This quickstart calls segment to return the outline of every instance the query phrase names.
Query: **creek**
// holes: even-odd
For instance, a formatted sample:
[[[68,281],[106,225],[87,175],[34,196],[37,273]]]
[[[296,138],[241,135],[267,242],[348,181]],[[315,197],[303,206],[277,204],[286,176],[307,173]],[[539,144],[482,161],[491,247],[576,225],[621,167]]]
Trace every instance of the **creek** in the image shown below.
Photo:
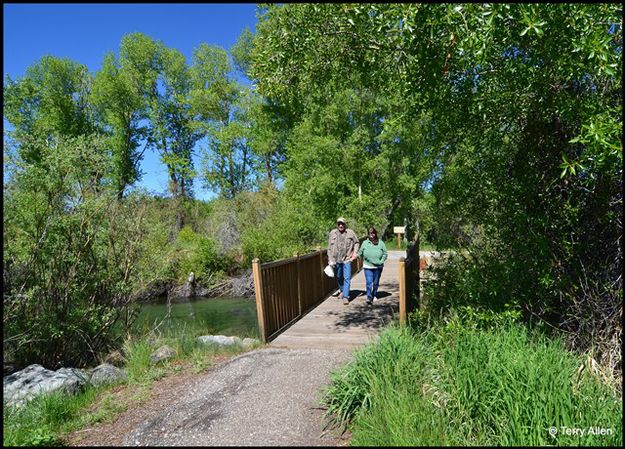
[[[192,333],[198,335],[220,335],[259,338],[256,305],[254,299],[240,297],[196,298],[191,297],[183,302],[171,302],[171,314],[167,318],[167,298],[159,298],[154,302],[142,306],[139,314],[133,325],[133,333],[144,334],[157,325],[162,335],[173,336]]]

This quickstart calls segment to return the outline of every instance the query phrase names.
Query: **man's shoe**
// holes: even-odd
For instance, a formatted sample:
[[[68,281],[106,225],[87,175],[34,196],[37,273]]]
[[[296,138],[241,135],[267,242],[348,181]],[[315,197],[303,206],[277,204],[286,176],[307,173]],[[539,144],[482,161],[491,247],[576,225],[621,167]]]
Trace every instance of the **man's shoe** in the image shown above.
[[[379,301],[380,300],[376,297],[373,297],[373,302]]]
[[[372,304],[373,300],[371,298],[367,298],[366,301],[367,304],[370,305]]]

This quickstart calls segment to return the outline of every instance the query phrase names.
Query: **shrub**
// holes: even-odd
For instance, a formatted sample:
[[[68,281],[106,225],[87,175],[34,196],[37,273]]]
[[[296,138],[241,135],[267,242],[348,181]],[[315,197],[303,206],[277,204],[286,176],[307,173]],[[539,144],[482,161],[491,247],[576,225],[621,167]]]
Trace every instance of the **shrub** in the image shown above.
[[[56,138],[51,144],[41,141],[33,142],[40,149],[41,159],[35,163],[17,160],[9,181],[5,186],[3,259],[5,276],[3,317],[5,346],[18,365],[37,363],[54,368],[64,365],[79,365],[95,360],[97,353],[107,350],[115,341],[114,325],[132,313],[130,295],[135,279],[135,264],[140,253],[140,241],[143,230],[143,208],[133,199],[119,200],[102,179],[108,168],[98,138]]]
[[[186,281],[190,272],[194,272],[197,280],[204,280],[210,278],[211,274],[222,272],[227,270],[231,263],[226,257],[217,253],[216,246],[213,240],[207,237],[200,235],[192,230],[190,226],[185,226],[180,231],[171,251],[170,259],[174,267],[174,275],[176,280],[180,282]]]

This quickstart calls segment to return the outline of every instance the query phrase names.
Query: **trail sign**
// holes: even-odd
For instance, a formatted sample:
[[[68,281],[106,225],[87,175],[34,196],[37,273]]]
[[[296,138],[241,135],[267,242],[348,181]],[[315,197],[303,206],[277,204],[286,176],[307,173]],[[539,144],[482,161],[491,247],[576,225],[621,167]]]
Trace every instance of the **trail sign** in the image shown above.
[[[405,234],[405,226],[394,226],[394,233],[398,234],[397,235],[397,248],[400,249],[401,247],[401,235],[404,234]]]

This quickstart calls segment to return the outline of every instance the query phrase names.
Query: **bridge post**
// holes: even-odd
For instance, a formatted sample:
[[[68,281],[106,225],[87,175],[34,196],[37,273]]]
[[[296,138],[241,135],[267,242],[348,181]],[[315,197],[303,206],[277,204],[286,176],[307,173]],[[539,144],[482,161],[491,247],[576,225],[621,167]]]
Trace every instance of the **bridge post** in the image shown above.
[[[407,300],[406,277],[406,271],[405,258],[401,257],[399,260],[399,320],[400,326],[405,326],[407,319]]]
[[[257,313],[260,336],[263,342],[267,343],[267,336],[265,330],[264,309],[262,289],[262,280],[260,262],[258,258],[254,258],[252,262],[254,285],[255,283],[255,290]]]
[[[316,251],[317,251],[319,255],[320,271],[321,274],[319,278],[320,279],[319,286],[319,295],[320,297],[324,295],[325,291],[325,286],[324,288],[325,283],[324,274],[323,275],[325,266],[323,258],[323,252],[320,246],[316,246]]]
[[[298,316],[302,316],[303,311],[302,298],[302,290],[301,273],[300,260],[300,256],[299,252],[295,252],[293,256],[297,258],[296,262],[297,284],[298,311]]]
[[[415,241],[415,257],[414,268],[416,272],[415,298],[416,302],[416,307],[421,308],[421,285],[420,262],[420,234],[417,234]]]

